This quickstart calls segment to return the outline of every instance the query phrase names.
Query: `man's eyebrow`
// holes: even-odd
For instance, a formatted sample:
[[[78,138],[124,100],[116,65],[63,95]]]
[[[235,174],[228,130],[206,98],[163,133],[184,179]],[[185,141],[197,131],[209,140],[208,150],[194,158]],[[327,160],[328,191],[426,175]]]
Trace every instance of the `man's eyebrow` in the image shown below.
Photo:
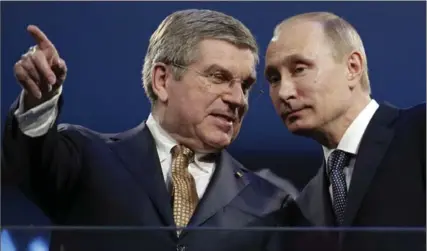
[[[228,69],[220,65],[216,64],[213,64],[204,70],[202,71],[205,73],[211,73],[214,71],[221,71],[225,73],[231,77],[233,77],[233,76],[232,72]],[[244,77],[246,78],[243,79],[248,80],[255,81],[257,76],[256,77],[256,72],[255,70],[251,70],[251,73]]]
[[[284,57],[279,61],[279,64],[282,66],[290,65],[292,63],[300,61],[303,62],[307,62],[311,61],[311,60],[298,53],[294,53],[296,54],[291,54]],[[275,65],[271,64],[272,65],[266,65],[264,72],[264,76],[265,75],[274,71],[277,71],[277,67]]]
[[[213,64],[211,65],[207,68],[204,70],[202,71],[208,73],[213,71],[215,70],[219,70],[227,72],[231,74],[231,72],[229,70],[222,66],[217,64]]]

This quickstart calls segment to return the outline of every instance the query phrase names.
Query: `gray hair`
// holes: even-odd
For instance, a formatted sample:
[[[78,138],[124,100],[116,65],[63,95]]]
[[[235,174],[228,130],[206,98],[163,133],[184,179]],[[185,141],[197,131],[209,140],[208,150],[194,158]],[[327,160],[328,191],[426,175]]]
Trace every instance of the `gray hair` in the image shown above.
[[[257,43],[253,35],[250,31],[243,23],[229,15],[217,11],[207,10],[190,9],[175,12],[165,18],[151,36],[146,54],[142,71],[142,76],[143,86],[147,96],[152,104],[158,99],[152,88],[152,70],[155,64],[159,62],[167,64],[175,64],[187,66],[195,61],[198,55],[197,47],[200,42],[205,39],[216,39],[226,41],[240,48],[248,48],[253,52],[257,65],[259,60]],[[173,70],[174,76],[178,81],[185,70],[174,67]]]
[[[284,20],[278,25],[276,27],[274,31],[274,36],[277,36],[283,24],[293,21],[297,21],[301,20],[306,21],[312,21],[320,23],[322,26],[327,39],[331,42],[333,51],[334,58],[337,62],[341,62],[346,55],[354,50],[360,51],[363,61],[363,66],[364,70],[362,74],[361,83],[362,88],[370,93],[371,91],[368,70],[367,58],[364,46],[359,34],[351,24],[342,18],[330,12],[311,12],[294,16]]]

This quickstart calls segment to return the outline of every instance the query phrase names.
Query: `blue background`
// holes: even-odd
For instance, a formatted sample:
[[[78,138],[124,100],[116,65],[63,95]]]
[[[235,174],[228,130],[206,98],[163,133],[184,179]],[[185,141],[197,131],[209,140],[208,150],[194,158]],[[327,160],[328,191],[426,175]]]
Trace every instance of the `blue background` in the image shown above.
[[[263,89],[265,94],[252,93],[251,106],[238,139],[230,148],[231,153],[251,169],[269,168],[280,176],[289,178],[300,190],[316,172],[322,157],[320,147],[311,140],[290,135],[274,112],[268,94],[268,86],[263,77],[264,54],[275,25],[285,18],[300,13],[312,11],[330,11],[343,17],[355,26],[363,39],[367,54],[373,97],[380,102],[386,101],[400,107],[407,107],[425,101],[426,9],[425,2],[122,2],[1,2],[1,82],[2,86],[1,99],[2,129],[9,107],[21,91],[13,76],[13,65],[34,42],[26,30],[27,24],[36,24],[47,34],[67,63],[69,71],[64,90],[65,105],[61,117],[61,122],[80,124],[100,132],[115,132],[125,130],[138,124],[148,116],[150,106],[141,85],[141,68],[150,36],[160,22],[173,11],[190,8],[204,8],[222,11],[239,19],[249,27],[255,35],[260,45],[261,59],[259,67],[257,89]],[[2,224],[45,224],[49,222],[38,209],[31,204],[14,188],[2,187]],[[16,245],[25,246],[28,240],[18,233],[14,235]]]

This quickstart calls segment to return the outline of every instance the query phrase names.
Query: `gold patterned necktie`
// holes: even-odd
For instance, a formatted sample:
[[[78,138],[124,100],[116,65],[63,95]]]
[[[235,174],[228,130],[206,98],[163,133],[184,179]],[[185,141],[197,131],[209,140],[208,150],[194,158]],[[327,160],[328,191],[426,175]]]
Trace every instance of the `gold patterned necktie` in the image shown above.
[[[173,211],[175,223],[177,227],[186,227],[197,205],[199,199],[197,193],[195,183],[193,176],[189,172],[188,167],[190,163],[194,160],[194,152],[190,149],[186,147],[181,145],[176,145],[172,150],[172,185],[173,207]],[[178,231],[178,235],[181,233]]]

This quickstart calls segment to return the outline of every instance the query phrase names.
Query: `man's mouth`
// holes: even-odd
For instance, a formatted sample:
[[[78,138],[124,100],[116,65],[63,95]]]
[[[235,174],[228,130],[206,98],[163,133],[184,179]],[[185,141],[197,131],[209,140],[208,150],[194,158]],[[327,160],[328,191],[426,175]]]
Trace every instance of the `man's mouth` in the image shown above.
[[[233,123],[237,120],[236,119],[234,116],[226,114],[222,114],[216,113],[211,115],[214,116],[223,120],[224,120],[229,123]]]
[[[283,116],[281,117],[285,119],[288,118],[290,116],[291,116],[305,109],[307,107],[302,107],[302,108],[290,110],[283,112],[281,116]]]

